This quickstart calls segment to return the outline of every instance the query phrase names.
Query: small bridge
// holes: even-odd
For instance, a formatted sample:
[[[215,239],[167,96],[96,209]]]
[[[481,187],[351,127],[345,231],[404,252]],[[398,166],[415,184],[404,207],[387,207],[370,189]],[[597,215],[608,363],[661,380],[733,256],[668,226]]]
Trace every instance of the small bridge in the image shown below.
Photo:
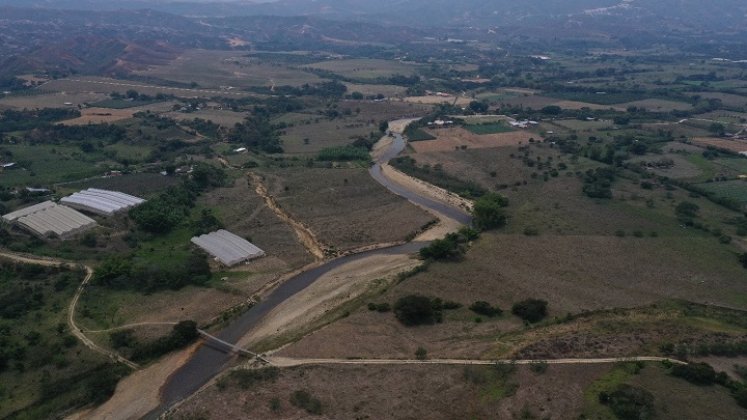
[[[210,334],[204,330],[198,329],[197,331],[207,342],[212,344],[216,347],[227,352],[235,353],[241,356],[259,360],[265,363],[270,364],[267,360],[258,354],[240,347],[234,344],[232,344]]]

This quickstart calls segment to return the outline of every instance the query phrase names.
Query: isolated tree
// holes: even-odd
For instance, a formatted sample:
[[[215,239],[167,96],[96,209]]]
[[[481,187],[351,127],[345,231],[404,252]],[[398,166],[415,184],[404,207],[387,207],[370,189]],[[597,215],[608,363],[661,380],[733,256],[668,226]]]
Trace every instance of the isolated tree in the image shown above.
[[[494,229],[502,227],[506,224],[507,218],[503,209],[508,205],[508,199],[496,193],[488,193],[481,197],[475,202],[473,210],[474,224],[478,229],[485,230]]]
[[[484,113],[488,111],[490,106],[486,103],[482,101],[471,101],[469,105],[469,109],[474,112],[477,113]]]
[[[533,323],[539,322],[547,316],[547,301],[536,299],[527,299],[513,305],[512,309],[512,313],[517,316],[528,322]]]
[[[405,325],[410,326],[414,326],[428,324],[433,324],[435,321],[435,312],[431,300],[425,296],[417,295],[410,295],[398,299],[394,306],[394,312],[397,319]]]
[[[625,384],[621,384],[613,392],[608,394],[604,393],[600,394],[600,402],[608,405],[618,419],[625,420],[646,420],[654,418],[655,411],[654,406],[654,396],[648,391],[642,388]]]
[[[715,135],[720,136],[724,136],[725,134],[726,128],[723,124],[715,122],[708,127],[708,131]]]

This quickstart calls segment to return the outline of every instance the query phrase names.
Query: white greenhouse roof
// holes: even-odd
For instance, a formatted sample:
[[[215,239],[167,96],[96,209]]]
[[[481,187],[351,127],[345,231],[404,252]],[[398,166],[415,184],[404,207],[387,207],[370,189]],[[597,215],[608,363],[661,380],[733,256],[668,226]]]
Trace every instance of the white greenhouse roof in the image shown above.
[[[3,220],[7,222],[13,222],[20,218],[57,205],[51,201],[46,201],[31,206],[20,209],[2,216]]]
[[[105,216],[110,216],[116,213],[136,206],[142,204],[145,200],[140,198],[119,192],[91,188],[74,194],[60,200],[61,203],[76,209],[86,211]]]
[[[92,219],[73,209],[49,201],[14,212],[15,213],[23,212],[23,215],[14,219],[17,224],[22,227],[41,237],[47,237],[52,234],[56,235],[62,239],[66,239],[79,233],[90,229],[96,226],[96,222]],[[12,217],[13,213],[2,217],[6,220]]]
[[[242,238],[232,233],[225,230],[218,230],[218,231],[192,238],[190,241],[214,257],[223,264],[230,267],[247,260],[261,257],[265,255],[264,251]]]

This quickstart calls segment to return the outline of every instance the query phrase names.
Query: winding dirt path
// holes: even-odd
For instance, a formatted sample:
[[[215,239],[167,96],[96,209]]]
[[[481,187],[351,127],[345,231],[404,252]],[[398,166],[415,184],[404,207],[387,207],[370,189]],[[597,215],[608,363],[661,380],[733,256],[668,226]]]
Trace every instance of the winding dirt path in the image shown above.
[[[6,258],[14,261],[31,264],[54,267],[63,266],[73,266],[80,265],[85,269],[86,275],[78,287],[69,305],[67,321],[72,334],[87,347],[91,350],[106,356],[112,360],[126,365],[133,369],[138,369],[140,366],[126,359],[117,353],[107,350],[98,345],[88,338],[78,326],[75,321],[75,314],[77,305],[85,288],[93,276],[94,272],[92,268],[88,266],[67,261],[41,257],[37,257],[0,251],[0,257]]]

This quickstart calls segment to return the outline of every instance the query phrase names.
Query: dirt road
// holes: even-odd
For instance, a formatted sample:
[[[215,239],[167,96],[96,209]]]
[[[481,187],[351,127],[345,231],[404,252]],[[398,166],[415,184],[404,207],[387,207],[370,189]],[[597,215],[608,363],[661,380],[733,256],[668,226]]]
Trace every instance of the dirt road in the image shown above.
[[[667,361],[676,364],[687,364],[687,362],[664,357],[644,356],[612,358],[554,359],[520,360],[483,360],[441,359],[412,360],[404,359],[302,359],[268,356],[264,358],[272,365],[278,367],[291,367],[305,365],[328,365],[332,364],[343,365],[409,365],[413,364],[432,365],[481,365],[512,364],[523,365],[539,363],[556,364],[603,364],[629,362],[662,362]]]
[[[77,304],[86,286],[94,275],[93,268],[83,265],[86,275],[81,283],[78,287],[68,307],[68,325],[72,334],[87,347],[92,350],[108,357],[113,361],[122,363],[133,369],[139,369],[138,365],[113,352],[107,350],[99,346],[87,337],[77,325],[75,321],[75,315]],[[74,266],[79,264],[62,260],[40,257],[29,256],[7,252],[0,252],[0,257],[23,263],[47,266],[60,266],[65,265],[70,266]]]

